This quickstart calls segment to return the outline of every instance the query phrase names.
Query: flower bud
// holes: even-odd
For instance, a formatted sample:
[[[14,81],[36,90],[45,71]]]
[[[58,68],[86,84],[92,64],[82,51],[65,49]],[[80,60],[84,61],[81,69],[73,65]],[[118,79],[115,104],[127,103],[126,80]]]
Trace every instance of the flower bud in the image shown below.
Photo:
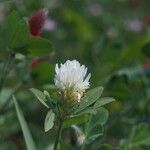
[[[85,135],[81,130],[80,128],[75,125],[72,125],[71,128],[70,132],[70,136],[71,144],[79,147],[84,143],[85,139]]]
[[[46,9],[42,9],[38,11],[36,13],[30,17],[28,21],[30,29],[30,31],[31,35],[35,36],[39,36],[40,35],[45,22],[47,18],[48,12],[48,10]]]

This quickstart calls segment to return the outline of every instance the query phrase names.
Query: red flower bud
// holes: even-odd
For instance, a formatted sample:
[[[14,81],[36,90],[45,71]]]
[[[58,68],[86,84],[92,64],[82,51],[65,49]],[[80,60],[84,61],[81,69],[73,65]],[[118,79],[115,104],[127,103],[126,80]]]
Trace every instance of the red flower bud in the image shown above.
[[[145,24],[150,25],[150,15],[148,15],[144,17],[144,20]]]
[[[144,62],[143,66],[144,68],[145,69],[150,71],[150,61],[146,61],[148,62]]]
[[[40,64],[44,62],[48,62],[49,61],[53,58],[54,54],[53,52],[49,55],[48,55],[34,59],[31,61],[31,68],[35,68]]]
[[[140,0],[129,0],[130,4],[133,6],[139,6],[142,1]]]
[[[33,60],[31,63],[31,67],[34,68],[38,66],[40,62],[37,60]]]
[[[30,17],[28,21],[30,29],[30,33],[34,36],[39,36],[41,33],[41,31],[47,18],[48,10],[46,9],[42,9],[38,11],[36,13]]]

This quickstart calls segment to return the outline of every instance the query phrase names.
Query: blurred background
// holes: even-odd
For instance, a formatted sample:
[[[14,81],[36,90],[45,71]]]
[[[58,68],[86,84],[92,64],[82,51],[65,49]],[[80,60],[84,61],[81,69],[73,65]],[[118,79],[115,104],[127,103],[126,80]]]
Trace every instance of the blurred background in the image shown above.
[[[38,150],[50,150],[50,144],[54,141],[55,129],[45,134],[43,125],[47,109],[40,104],[29,90],[31,87],[48,90],[50,94],[53,93],[53,89],[55,70],[55,63],[63,63],[67,60],[77,59],[81,64],[85,64],[88,68],[88,72],[92,73],[91,80],[91,87],[95,87],[100,85],[105,87],[103,95],[113,97],[117,100],[105,107],[109,109],[109,118],[104,128],[104,135],[99,140],[100,143],[106,143],[111,145],[115,148],[125,150],[150,150],[150,130],[149,126],[150,120],[150,33],[150,0],[0,0],[0,78],[1,76],[0,89],[0,150],[26,150],[22,132],[16,114],[13,102],[11,98],[12,93],[16,96],[32,134]],[[26,54],[24,47],[9,46],[9,31],[15,23],[15,19],[8,19],[8,17],[14,10],[18,12],[21,17],[27,22],[30,34],[34,37],[41,37],[52,42],[52,49],[45,53],[40,50],[42,44],[35,42],[33,49],[39,49],[39,54],[35,52],[31,55]],[[26,37],[26,34],[22,34],[22,26],[18,33],[20,39],[17,44],[22,43],[21,39]]]

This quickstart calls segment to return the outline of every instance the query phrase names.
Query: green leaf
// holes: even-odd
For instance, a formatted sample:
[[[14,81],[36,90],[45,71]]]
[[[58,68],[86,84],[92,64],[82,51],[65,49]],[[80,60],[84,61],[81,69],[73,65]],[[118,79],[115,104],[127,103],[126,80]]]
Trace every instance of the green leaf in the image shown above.
[[[97,112],[97,110],[95,108],[91,107],[88,108],[80,112],[80,114],[86,113],[89,114],[94,114],[94,116]]]
[[[90,117],[90,115],[88,114],[80,114],[82,115],[77,115],[71,116],[65,119],[65,121],[63,123],[63,128],[67,128],[71,126],[72,125],[81,124],[88,121]]]
[[[14,50],[20,50],[21,53],[22,51],[22,49],[26,48],[28,46],[29,42],[29,29],[27,24],[23,18],[15,11],[13,11],[8,17],[6,21],[6,26],[5,28],[7,31],[5,36],[7,37],[7,43],[8,43],[10,48]]]
[[[104,129],[103,130],[103,125],[105,124],[107,120],[109,115],[108,111],[104,108],[100,107],[97,111],[98,112],[94,115],[92,115],[89,123],[87,131],[88,131],[87,134],[87,145],[88,145],[95,140],[100,136],[103,135]]]
[[[42,92],[39,90],[34,88],[30,88],[30,89],[33,93],[38,99],[42,104],[48,108],[49,108],[49,107],[46,102],[47,102],[46,95]]]
[[[97,133],[99,134],[95,134],[91,136],[86,140],[86,144],[89,144],[96,140],[96,139],[104,134],[101,133]]]
[[[100,107],[97,111],[96,115],[93,115],[91,121],[91,127],[93,127],[99,124],[102,125],[104,125],[106,122],[109,116],[109,114],[108,110],[102,107]]]
[[[79,112],[83,110],[92,104],[101,96],[103,89],[103,87],[97,87],[93,89],[89,91],[88,91],[81,101],[78,108],[76,109],[75,113]]]
[[[141,145],[146,146],[150,146],[150,126],[146,124],[142,123],[144,124],[140,124],[137,126],[133,127],[130,137],[130,146],[134,147],[139,146],[143,146]]]
[[[33,80],[36,85],[39,84],[43,85],[43,81],[45,83],[49,83],[49,81],[51,78],[52,80],[55,74],[55,65],[53,64],[51,64],[47,62],[43,62],[39,64],[38,67],[33,68],[32,71],[32,76]]]
[[[36,148],[30,132],[26,122],[24,118],[23,114],[19,106],[15,97],[13,95],[13,99],[15,106],[17,115],[22,129],[24,138],[25,138],[26,145],[28,150],[36,150]]]
[[[142,47],[142,51],[145,56],[150,57],[150,42],[148,42]]]
[[[99,101],[98,99],[94,105],[94,108],[98,108],[112,102],[116,100],[115,99],[110,97],[102,97],[104,98],[100,98]]]
[[[116,149],[112,148],[112,146],[107,144],[103,144],[102,146],[97,149],[98,150],[114,150]]]
[[[51,42],[49,40],[39,37],[35,37],[31,36],[30,38],[30,42],[28,50],[30,56],[42,56],[50,54],[50,53],[53,49]]]
[[[51,109],[50,111],[48,111],[47,115],[46,115],[44,127],[45,128],[45,132],[49,131],[53,126],[54,124],[55,115]]]

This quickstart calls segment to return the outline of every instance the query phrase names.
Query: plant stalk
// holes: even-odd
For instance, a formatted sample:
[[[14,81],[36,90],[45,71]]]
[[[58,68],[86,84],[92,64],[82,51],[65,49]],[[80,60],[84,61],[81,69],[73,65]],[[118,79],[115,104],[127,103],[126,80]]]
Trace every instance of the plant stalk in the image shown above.
[[[58,129],[57,135],[54,146],[54,150],[57,150],[58,144],[60,140],[61,136],[61,132],[62,126],[63,123],[61,122]]]

